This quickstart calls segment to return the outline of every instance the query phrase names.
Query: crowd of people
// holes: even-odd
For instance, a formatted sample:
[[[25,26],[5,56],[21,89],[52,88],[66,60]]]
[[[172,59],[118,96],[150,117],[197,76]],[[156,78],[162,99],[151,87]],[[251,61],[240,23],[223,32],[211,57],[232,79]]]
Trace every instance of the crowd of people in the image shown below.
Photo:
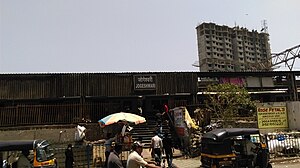
[[[173,151],[172,141],[166,132],[163,137],[158,136],[158,132],[156,132],[155,136],[152,138],[150,152],[152,152],[155,161],[148,160],[144,158],[142,154],[144,146],[142,142],[142,138],[136,141],[131,144],[131,150],[126,163],[120,159],[120,155],[124,148],[123,144],[115,141],[116,139],[109,135],[105,143],[106,150],[105,153],[106,158],[105,163],[105,168],[138,168],[142,167],[151,168],[156,168],[167,167],[167,164],[169,168],[176,167],[172,163],[173,155]],[[11,167],[25,168],[33,168],[32,164],[29,158],[29,151],[24,151],[18,155],[18,161],[16,162],[16,166]],[[73,148],[72,144],[68,144],[65,150],[65,168],[74,168],[74,157]],[[162,156],[164,153],[166,157],[167,163],[166,165],[165,161],[162,162]],[[8,168],[11,166],[3,163],[3,167]]]
[[[124,167],[131,168],[138,168],[142,167],[151,168],[157,168],[166,167],[162,164],[161,163],[161,156],[158,155],[162,152],[157,152],[159,161],[155,157],[155,162],[154,162],[150,160],[145,160],[142,155],[144,145],[139,141],[135,141],[132,145],[132,149],[130,153],[126,162],[127,163],[123,163],[119,156],[122,152],[122,145],[120,144],[115,144],[111,151],[107,160],[107,168],[126,168]],[[170,164],[172,164],[170,159],[170,161],[167,162]],[[167,166],[170,168],[173,166],[171,165]],[[160,150],[162,149],[160,148],[159,148]]]
[[[130,153],[126,162],[121,162],[120,155],[124,149],[124,145],[116,141],[115,142],[116,138],[109,136],[104,144],[106,148],[105,153],[106,160],[105,161],[105,167],[108,168],[138,168],[142,167],[151,168],[156,168],[167,167],[171,168],[175,166],[172,164],[173,156],[173,150],[174,152],[171,139],[166,132],[163,137],[163,138],[158,135],[158,132],[156,132],[154,137],[152,137],[151,141],[151,145],[149,149],[155,161],[145,159],[142,154],[144,147],[143,143],[141,138],[136,141],[134,141],[131,145]],[[161,159],[163,154],[165,154],[167,163]]]
[[[150,146],[149,151],[154,161],[145,159],[142,154],[144,146],[142,143],[142,136],[137,141],[133,142],[129,139],[129,146],[126,140],[126,133],[122,128],[122,137],[124,137],[120,143],[118,136],[114,137],[107,137],[105,144],[106,148],[105,157],[106,155],[105,167],[110,168],[121,168],[125,167],[130,168],[138,168],[142,167],[151,168],[157,168],[166,167],[170,168],[177,167],[172,163],[174,150],[173,145],[173,142],[168,133],[162,134],[162,124],[164,115],[167,112],[162,113],[157,113],[156,118],[157,116],[157,129],[154,136],[152,137]],[[122,152],[122,148],[124,150],[130,150],[130,154],[128,156],[127,162],[123,164],[119,156]],[[163,155],[167,158],[163,160]],[[165,104],[164,108],[168,108]],[[165,109],[166,112],[168,109]]]

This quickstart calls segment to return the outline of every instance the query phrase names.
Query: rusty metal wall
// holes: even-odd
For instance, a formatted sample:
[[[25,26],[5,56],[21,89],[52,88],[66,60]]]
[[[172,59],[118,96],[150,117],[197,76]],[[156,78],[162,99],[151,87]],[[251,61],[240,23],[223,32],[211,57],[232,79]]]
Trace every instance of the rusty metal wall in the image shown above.
[[[83,119],[91,119],[103,117],[113,112],[122,110],[123,101],[136,101],[134,97],[139,94],[143,94],[147,95],[149,93],[137,92],[134,89],[133,75],[155,74],[157,78],[155,90],[150,94],[161,95],[167,93],[171,94],[182,93],[189,93],[193,94],[197,93],[197,74],[181,72],[175,73],[163,73],[74,73],[52,74],[0,74],[0,126],[40,125],[41,124],[66,124],[79,122]],[[184,105],[187,103],[187,99],[178,101],[177,104]],[[92,100],[92,97],[100,97]]]
[[[133,84],[133,75],[140,73],[68,73],[64,74],[0,74],[0,99],[28,99],[51,98],[65,97],[84,96],[127,96],[134,95]],[[179,72],[177,73],[153,73],[157,75],[157,86],[155,94],[174,93],[195,93],[197,90],[197,73],[189,73]]]
[[[198,85],[198,77],[196,73],[183,73],[177,72],[179,73],[164,73],[160,74],[157,76],[158,80],[156,81],[158,81],[157,86],[158,84],[157,90],[157,94],[162,94],[167,93],[171,94],[180,93],[197,93],[198,89],[197,87]]]
[[[112,103],[89,103],[85,104],[78,104],[56,105],[22,105],[11,107],[13,106],[7,107],[0,107],[0,127],[3,126],[42,125],[53,124],[65,124],[85,122],[96,122],[100,119],[108,115],[113,107],[119,105]]]
[[[0,75],[0,99],[26,99],[49,98],[65,97],[84,96],[124,96],[130,95],[131,90],[132,86],[132,79],[128,76],[120,74],[89,74],[34,74],[28,75],[24,74],[20,75],[16,74],[10,74]]]

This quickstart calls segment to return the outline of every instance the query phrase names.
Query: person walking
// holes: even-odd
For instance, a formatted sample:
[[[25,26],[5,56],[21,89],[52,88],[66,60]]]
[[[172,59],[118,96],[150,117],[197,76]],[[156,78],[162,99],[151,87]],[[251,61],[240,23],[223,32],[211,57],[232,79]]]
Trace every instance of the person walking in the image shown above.
[[[67,149],[65,151],[65,168],[73,168],[74,163],[74,159],[72,145],[70,144],[68,144]]]
[[[163,147],[162,139],[158,136],[158,132],[156,130],[155,135],[156,136],[152,137],[151,142],[151,148],[149,150],[150,152],[152,148],[152,152],[154,152],[154,156],[156,164],[156,165],[160,166],[161,164],[162,158],[162,154],[164,154]]]
[[[116,139],[114,136],[113,138],[111,133],[108,133],[107,135],[107,139],[106,139],[104,144],[105,148],[105,165],[103,166],[107,167],[108,159],[109,156],[111,151],[112,151],[111,148],[112,144]]]
[[[107,168],[124,168],[121,160],[119,157],[119,156],[122,152],[122,145],[120,144],[116,144],[115,143],[114,148],[110,154],[109,155],[108,159]]]
[[[173,144],[172,140],[168,135],[168,133],[166,133],[165,132],[164,137],[162,141],[163,141],[163,146],[167,161],[168,165],[169,168],[172,168],[173,154]]]
[[[143,167],[150,168],[161,168],[145,161],[141,155],[141,154],[143,150],[143,144],[141,142],[137,141],[135,141],[132,146],[132,150],[134,150],[129,154],[126,166],[128,168],[139,168]]]

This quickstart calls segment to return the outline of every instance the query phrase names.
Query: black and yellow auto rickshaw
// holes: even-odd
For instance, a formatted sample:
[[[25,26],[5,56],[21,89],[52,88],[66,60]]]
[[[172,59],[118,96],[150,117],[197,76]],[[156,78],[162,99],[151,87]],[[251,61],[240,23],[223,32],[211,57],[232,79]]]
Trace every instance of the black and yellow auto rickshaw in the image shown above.
[[[271,168],[272,166],[269,161],[269,153],[266,143],[265,138],[260,134],[259,129],[253,128],[229,128],[225,129],[216,129],[209,132],[203,135],[201,142],[201,167],[218,168],[235,168],[246,167]],[[247,152],[246,137],[250,137],[252,141],[248,143],[253,143],[256,148],[254,152],[253,150],[254,155],[251,155]]]
[[[12,160],[14,160],[16,163],[18,159],[19,154],[20,156],[21,151],[30,151],[31,155],[29,158],[31,158],[30,162],[32,163],[32,167],[38,168],[41,167],[57,168],[57,163],[56,158],[54,158],[53,150],[52,149],[48,141],[46,140],[10,140],[8,141],[0,141],[0,146],[1,160],[4,160],[8,162],[8,164],[14,164],[7,161]]]

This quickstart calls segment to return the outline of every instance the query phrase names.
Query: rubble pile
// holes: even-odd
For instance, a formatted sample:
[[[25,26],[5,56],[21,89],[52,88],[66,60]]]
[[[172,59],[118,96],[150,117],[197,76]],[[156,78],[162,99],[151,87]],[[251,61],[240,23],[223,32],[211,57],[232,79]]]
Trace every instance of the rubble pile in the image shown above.
[[[190,137],[191,137],[190,140],[191,141],[190,144],[191,144],[190,147],[190,155],[191,157],[195,157],[200,156],[201,152],[200,150],[201,148],[201,141],[202,133],[201,129],[196,129],[194,130],[193,130]]]

